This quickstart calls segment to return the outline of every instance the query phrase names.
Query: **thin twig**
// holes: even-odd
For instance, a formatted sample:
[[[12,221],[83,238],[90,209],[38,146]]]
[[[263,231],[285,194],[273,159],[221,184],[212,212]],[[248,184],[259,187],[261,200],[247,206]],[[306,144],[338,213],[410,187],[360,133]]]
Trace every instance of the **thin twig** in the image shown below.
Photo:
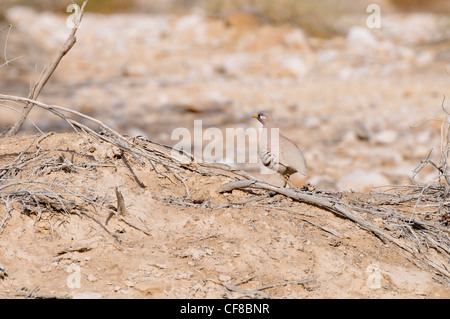
[[[69,52],[76,42],[76,34],[80,26],[84,12],[85,7],[88,1],[86,0],[83,4],[80,11],[79,16],[68,38],[50,65],[38,80],[32,88],[29,95],[29,99],[36,100],[39,96],[42,90],[54,72],[65,55]],[[30,112],[34,105],[33,103],[25,103],[20,117],[16,123],[3,135],[10,136],[16,135],[23,125],[27,118]]]
[[[122,194],[119,190],[118,187],[115,187],[115,192],[117,200],[117,215],[122,216],[124,216],[126,213],[126,209],[123,195]]]
[[[23,57],[24,56],[20,56],[12,59],[8,59],[7,56],[7,49],[8,41],[12,27],[11,23],[7,28],[8,28],[8,31],[6,37],[4,51],[4,58],[5,62],[4,63],[0,65],[0,68],[6,65],[10,65],[8,64],[11,63]],[[0,30],[0,31],[4,31],[2,30]]]
[[[219,236],[216,234],[208,236],[200,238],[199,238],[195,240],[188,241],[188,243],[194,243],[208,239],[212,238],[216,238]]]

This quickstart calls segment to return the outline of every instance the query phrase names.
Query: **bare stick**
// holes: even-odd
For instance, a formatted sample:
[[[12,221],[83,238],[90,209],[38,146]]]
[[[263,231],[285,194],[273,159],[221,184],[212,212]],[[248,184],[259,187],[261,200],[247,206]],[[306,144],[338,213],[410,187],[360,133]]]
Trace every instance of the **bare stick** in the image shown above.
[[[10,65],[8,64],[10,63],[23,57],[21,56],[12,59],[8,59],[7,56],[7,46],[9,37],[12,27],[11,23],[7,28],[8,28],[8,31],[6,37],[4,51],[4,58],[5,62],[4,63],[0,65],[0,68],[6,65]],[[0,30],[0,31],[4,31],[2,30]]]
[[[44,293],[36,292],[40,289],[38,284],[37,286],[30,291],[29,291],[25,288],[23,288],[19,290],[14,293],[14,296],[21,296],[26,298],[24,299],[72,299],[72,296],[68,295],[64,295],[51,293]]]
[[[5,226],[9,218],[11,218],[12,209],[11,207],[9,197],[8,199],[0,198],[4,201],[5,207],[5,216],[1,223],[0,224],[0,234],[2,233]]]
[[[219,235],[215,234],[213,235],[212,235],[196,239],[197,240],[192,240],[187,243],[194,243],[204,240],[212,238],[217,238],[218,236]]]
[[[76,42],[76,34],[78,30],[81,23],[84,12],[85,7],[88,1],[86,0],[83,4],[80,11],[79,16],[68,38],[50,65],[38,80],[32,88],[29,95],[29,99],[36,100],[44,87],[54,72],[65,55],[69,52]],[[3,134],[7,136],[12,136],[16,135],[23,125],[27,118],[34,104],[30,103],[26,103],[23,108],[21,115],[17,122],[7,131]]]
[[[259,291],[277,287],[284,286],[290,284],[304,284],[315,281],[315,278],[311,277],[309,278],[299,280],[289,281],[280,282],[282,283],[268,285],[254,289],[255,290]]]
[[[312,278],[301,279],[303,280],[285,281],[280,283],[263,286],[258,288],[250,289],[239,287],[235,285],[231,285],[224,283],[220,283],[230,291],[238,292],[244,295],[242,295],[237,298],[247,297],[261,299],[267,299],[271,296],[261,291],[264,290],[274,288],[291,284],[304,284],[315,281],[315,279],[311,277]]]
[[[277,187],[266,183],[246,180],[248,181],[238,181],[225,184],[221,186],[217,192],[222,193],[231,191],[234,189],[240,189],[249,187],[258,189],[262,189],[270,191],[274,191],[278,193],[299,201],[325,209],[334,213],[339,216],[350,219],[362,228],[367,230],[373,233],[382,239],[387,239],[403,249],[413,254],[414,252],[411,248],[405,245],[396,239],[370,223],[346,209],[344,203],[336,199],[332,199],[325,197],[298,192],[290,189]]]
[[[123,195],[122,194],[118,189],[118,187],[115,187],[115,192],[117,200],[117,214],[120,216],[124,216],[126,213],[126,209]]]
[[[90,247],[84,246],[80,246],[82,247],[72,248],[68,248],[61,250],[57,251],[56,254],[58,255],[62,255],[67,253],[78,252],[83,253],[92,250],[92,248]]]
[[[403,243],[397,239],[350,211],[345,203],[336,198],[332,198],[298,192],[291,189],[277,187],[266,183],[253,181],[242,181],[231,182],[221,186],[218,191],[220,193],[233,191],[233,189],[252,188],[273,191],[298,201],[306,203],[329,211],[339,216],[349,219],[362,228],[371,232],[383,241],[388,240],[417,258],[420,256],[417,250]],[[447,278],[450,278],[450,272],[436,265],[436,263],[431,262],[425,257],[420,258],[424,261],[436,271]]]
[[[256,299],[269,299],[270,297],[269,295],[261,291],[259,291],[255,289],[248,289],[228,284],[224,283],[221,283],[224,287],[230,291],[234,292],[238,292],[238,293],[244,294],[238,297],[239,298],[248,297]]]

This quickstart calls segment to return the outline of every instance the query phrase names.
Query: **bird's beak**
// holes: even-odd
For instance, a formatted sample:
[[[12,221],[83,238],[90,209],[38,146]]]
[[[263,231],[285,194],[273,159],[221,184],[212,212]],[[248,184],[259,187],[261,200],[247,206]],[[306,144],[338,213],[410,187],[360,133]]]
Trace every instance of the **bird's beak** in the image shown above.
[[[255,114],[251,117],[256,118],[258,117],[257,114]]]

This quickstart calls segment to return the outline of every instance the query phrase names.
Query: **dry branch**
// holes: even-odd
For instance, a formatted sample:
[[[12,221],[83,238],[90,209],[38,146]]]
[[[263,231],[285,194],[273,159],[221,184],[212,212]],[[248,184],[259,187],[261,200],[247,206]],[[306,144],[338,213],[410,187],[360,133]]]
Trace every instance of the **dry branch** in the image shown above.
[[[278,193],[298,201],[325,209],[332,212],[341,217],[344,217],[350,219],[361,227],[373,233],[382,239],[387,239],[402,248],[412,253],[411,249],[377,227],[371,224],[348,210],[343,202],[337,199],[331,199],[328,197],[324,197],[317,195],[312,195],[295,191],[291,189],[278,187],[262,182],[252,181],[246,180],[248,181],[238,181],[224,184],[216,191],[220,193],[232,191],[234,189],[250,188],[261,189]]]
[[[115,192],[117,200],[117,215],[122,216],[124,216],[126,213],[126,209],[123,195],[122,194],[118,189],[118,187],[115,187]]]
[[[5,62],[4,63],[0,65],[0,68],[4,66],[8,65],[14,61],[15,61],[19,59],[23,57],[21,56],[12,59],[8,59],[7,56],[7,51],[8,41],[12,27],[12,25],[11,24],[6,27],[8,29],[5,41],[4,50],[4,58]],[[0,32],[4,31],[4,30],[3,28]]]
[[[235,298],[242,298],[247,297],[257,299],[267,299],[271,297],[268,294],[262,291],[265,290],[270,289],[291,284],[303,285],[315,281],[315,278],[312,277],[304,279],[291,281],[284,281],[276,284],[272,284],[256,288],[250,289],[243,288],[236,285],[232,285],[224,283],[220,283],[231,292],[237,292],[243,294]],[[230,295],[229,297],[231,300],[232,298]]]
[[[16,296],[24,297],[26,299],[72,299],[72,296],[67,294],[68,295],[64,295],[53,293],[44,293],[38,292],[39,288],[39,285],[38,285],[30,291],[26,288],[24,287],[20,289],[19,289],[13,294]]]
[[[67,253],[78,252],[82,253],[85,252],[92,250],[92,248],[90,247],[84,246],[80,246],[82,247],[72,248],[68,248],[61,250],[57,251],[56,254],[59,255],[63,255]]]
[[[374,234],[384,242],[388,241],[393,243],[416,258],[424,262],[438,273],[445,277],[450,284],[450,270],[445,266],[445,262],[441,262],[442,266],[429,259],[427,255],[422,253],[417,245],[417,239],[414,240],[415,244],[410,246],[396,238],[350,211],[350,206],[336,197],[324,196],[317,194],[313,195],[297,191],[293,189],[283,188],[277,187],[266,183],[253,180],[240,180],[238,181],[230,182],[223,185],[216,191],[220,193],[230,192],[236,189],[244,189],[248,188],[259,189],[278,193],[297,201],[312,205],[331,212],[341,217],[351,220],[360,227]],[[447,252],[448,246],[444,243],[436,245],[442,251],[444,251],[444,257],[448,259],[450,256]],[[448,243],[449,239],[444,242]]]
[[[52,75],[65,55],[69,52],[76,42],[76,34],[80,26],[84,12],[85,7],[88,1],[86,0],[83,4],[81,8],[80,13],[76,22],[68,38],[64,44],[59,51],[57,55],[53,60],[50,65],[39,78],[32,88],[28,98],[32,100],[36,100]],[[23,125],[27,118],[30,112],[34,105],[33,103],[25,103],[22,110],[20,117],[13,126],[8,130],[3,135],[10,136],[16,135]]]

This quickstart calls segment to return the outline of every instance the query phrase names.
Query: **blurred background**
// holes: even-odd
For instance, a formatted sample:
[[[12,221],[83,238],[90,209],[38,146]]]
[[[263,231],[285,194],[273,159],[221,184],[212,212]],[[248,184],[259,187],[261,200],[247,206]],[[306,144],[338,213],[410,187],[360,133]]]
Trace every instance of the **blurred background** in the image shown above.
[[[367,23],[373,13],[366,10],[373,1],[325,0],[158,0],[149,1],[90,0],[74,47],[65,58],[41,94],[40,101],[72,108],[97,118],[124,134],[138,135],[173,146],[180,141],[172,138],[172,131],[180,126],[193,130],[194,120],[202,120],[203,128],[216,127],[221,129],[259,127],[259,123],[250,116],[260,110],[271,110],[282,132],[302,147],[310,167],[309,182],[324,188],[366,190],[372,186],[430,181],[435,172],[424,170],[412,180],[414,168],[431,153],[431,158],[440,161],[441,125],[446,116],[441,107],[444,95],[450,95],[450,0],[384,0],[376,2],[380,9],[380,28],[370,28]],[[0,4],[0,86],[0,93],[27,96],[31,85],[65,41],[70,31],[66,24],[71,12],[66,12],[71,1],[2,0]],[[71,131],[67,125],[46,112],[34,108],[21,134],[35,134],[37,125],[43,131]],[[0,131],[7,129],[18,118],[17,106],[2,104],[0,108]],[[235,149],[234,141],[226,140],[223,148],[235,150],[234,156],[249,149]],[[238,166],[258,175],[259,165],[244,164]],[[233,164],[235,158],[225,157],[222,161]],[[255,139],[246,137],[247,143],[257,143]],[[450,109],[450,97],[444,104]],[[278,183],[277,176],[268,176]],[[203,140],[204,147],[211,141]]]

